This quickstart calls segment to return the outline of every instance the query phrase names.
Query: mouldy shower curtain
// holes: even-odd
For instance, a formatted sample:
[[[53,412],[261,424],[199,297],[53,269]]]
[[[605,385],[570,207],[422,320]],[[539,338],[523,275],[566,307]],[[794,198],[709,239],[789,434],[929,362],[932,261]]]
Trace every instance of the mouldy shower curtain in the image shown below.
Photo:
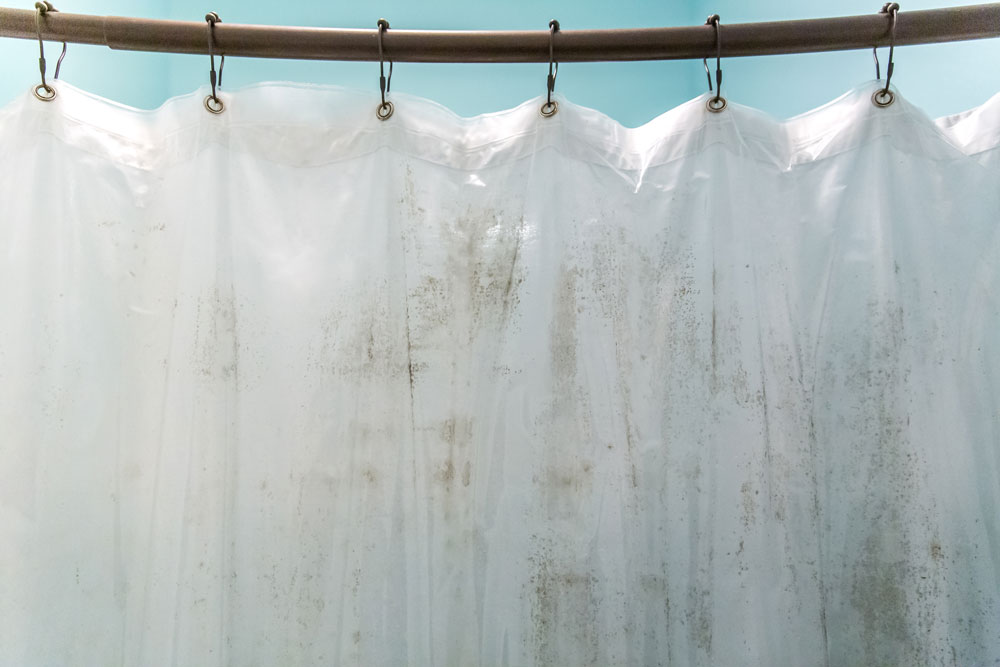
[[[379,123],[373,96],[328,88],[265,84],[226,95],[227,111],[215,117],[202,109],[204,90],[147,113],[117,106],[60,83],[58,100],[46,105],[27,94],[0,112],[0,665],[993,665],[1000,657],[1000,233],[1000,96],[968,114],[933,122],[901,98],[885,110],[872,106],[870,85],[784,124],[737,104],[713,115],[699,98],[633,131],[564,100],[555,118],[541,119],[537,100],[503,113],[464,120],[425,100],[397,97],[394,118]]]

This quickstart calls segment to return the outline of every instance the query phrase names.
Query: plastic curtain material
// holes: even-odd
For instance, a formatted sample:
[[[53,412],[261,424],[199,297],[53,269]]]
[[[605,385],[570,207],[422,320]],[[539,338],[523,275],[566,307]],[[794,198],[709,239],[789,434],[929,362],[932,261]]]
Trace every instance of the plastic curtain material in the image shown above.
[[[146,113],[115,105],[58,82],[59,98],[45,104],[26,94],[0,114],[0,665],[994,665],[1000,650],[1000,95],[972,112],[934,122],[901,98],[884,110],[871,104],[875,81],[785,123],[736,104],[709,114],[702,96],[634,130],[562,99],[555,118],[539,117],[539,99],[501,113],[464,120],[425,100],[395,95],[396,115],[380,123],[374,96],[329,88],[269,83],[226,94],[221,116],[202,109],[203,90]]]

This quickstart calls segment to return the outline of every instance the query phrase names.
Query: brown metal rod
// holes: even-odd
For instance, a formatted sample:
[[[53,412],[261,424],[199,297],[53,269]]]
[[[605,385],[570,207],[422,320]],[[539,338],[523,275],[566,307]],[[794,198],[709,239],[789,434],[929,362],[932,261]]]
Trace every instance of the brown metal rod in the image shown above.
[[[736,24],[724,24],[722,57],[729,57],[861,49],[888,44],[889,17],[885,14],[875,14],[834,18]],[[215,41],[218,51],[229,56],[350,61],[378,61],[377,29],[343,29],[247,25],[226,23],[215,26]],[[549,62],[549,31],[431,31],[390,29],[384,35],[384,47],[395,62]],[[560,62],[692,59],[715,55],[715,32],[711,25],[684,27],[596,30],[560,30],[556,38],[556,53]],[[118,50],[203,54],[207,52],[205,23],[84,15],[59,12],[46,14],[43,20],[44,40],[103,45]],[[895,40],[896,46],[1000,37],[1000,3],[988,4],[898,13]],[[35,10],[0,8],[0,36],[35,40]]]

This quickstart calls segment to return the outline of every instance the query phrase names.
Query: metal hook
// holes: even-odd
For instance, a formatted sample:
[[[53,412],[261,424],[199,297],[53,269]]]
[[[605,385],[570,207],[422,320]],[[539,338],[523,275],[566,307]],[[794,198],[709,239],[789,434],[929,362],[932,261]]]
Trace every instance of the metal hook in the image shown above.
[[[544,117],[550,117],[556,114],[558,110],[558,104],[552,98],[558,73],[559,64],[554,57],[554,35],[560,28],[559,20],[553,19],[549,23],[550,32],[549,41],[550,59],[547,80],[547,101],[540,109],[540,114]]]
[[[385,30],[389,29],[390,25],[386,19],[380,18],[377,22],[378,32],[377,37],[380,65],[380,76],[379,81],[381,96],[381,102],[376,110],[376,115],[379,120],[385,121],[393,115],[394,109],[393,103],[386,100],[386,94],[390,92],[393,67],[393,63],[391,59],[389,61],[389,74],[388,79],[385,75],[384,67],[385,57],[384,59],[383,36]]]
[[[894,68],[894,47],[897,13],[899,9],[899,4],[894,2],[889,2],[884,5],[879,13],[884,13],[889,15],[890,23],[890,44],[889,59],[886,71],[887,75],[884,88],[876,91],[872,96],[872,100],[875,105],[879,107],[886,107],[890,105],[894,102],[894,95],[889,89],[890,83]],[[880,79],[880,69],[877,54],[877,50],[873,47],[873,53],[876,64],[876,71],[877,79]]]
[[[57,62],[53,79],[58,80],[60,75],[61,65],[67,53],[67,42],[63,41],[60,55]],[[42,5],[46,8],[41,12],[58,12],[59,10],[54,7],[51,2],[44,2],[36,3],[36,9],[40,3]],[[36,21],[36,28],[38,27]]]
[[[46,61],[44,55],[44,46],[41,33],[41,23],[42,15],[51,12],[59,12],[50,2],[44,1],[35,2],[36,13],[35,22],[40,51],[39,62],[39,67],[42,83],[34,87],[33,92],[36,98],[43,101],[50,101],[56,97],[56,90],[46,82]],[[54,79],[58,80],[61,65],[68,49],[65,40],[62,44],[62,50],[57,62]]]
[[[716,46],[716,93],[715,97],[708,100],[706,104],[707,109],[711,112],[720,112],[726,108],[727,104],[726,99],[721,96],[722,76],[721,63],[721,29],[720,16],[716,13],[707,18],[705,25],[711,25],[715,28]],[[711,79],[706,57],[703,61],[709,82],[709,90],[712,91]]]
[[[222,21],[216,12],[209,12],[205,17],[208,27],[208,51],[210,58],[210,73],[211,95],[207,96],[204,101],[205,108],[210,112],[214,114],[219,114],[223,112],[225,108],[223,101],[217,96],[217,86],[221,87],[222,83],[222,73],[224,66],[224,54],[221,55],[220,67],[217,75],[214,58],[215,52],[214,30],[215,24]]]
[[[60,73],[61,65],[66,55],[67,51],[67,43],[63,42],[60,56],[57,60],[57,63],[53,79],[58,81]]]

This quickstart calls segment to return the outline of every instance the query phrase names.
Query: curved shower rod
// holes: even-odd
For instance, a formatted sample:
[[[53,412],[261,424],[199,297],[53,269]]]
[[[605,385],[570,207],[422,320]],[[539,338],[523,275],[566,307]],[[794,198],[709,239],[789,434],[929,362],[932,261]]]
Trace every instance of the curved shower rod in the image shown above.
[[[735,24],[723,24],[721,55],[727,57],[851,50],[889,44],[889,15],[874,12],[866,15],[833,18]],[[249,25],[221,22],[213,28],[217,52],[232,56],[315,60],[378,61],[378,29],[345,29]],[[549,30],[523,31],[447,31],[390,29],[384,32],[384,48],[395,62],[549,62]],[[205,21],[175,21],[49,12],[42,19],[42,36],[45,40],[102,45],[118,50],[207,54]],[[716,55],[715,29],[710,25],[683,27],[559,31],[555,40],[557,59],[563,62],[693,59]],[[898,13],[895,40],[897,46],[1000,37],[1000,3],[958,7]],[[0,37],[37,39],[34,9],[0,8]]]

